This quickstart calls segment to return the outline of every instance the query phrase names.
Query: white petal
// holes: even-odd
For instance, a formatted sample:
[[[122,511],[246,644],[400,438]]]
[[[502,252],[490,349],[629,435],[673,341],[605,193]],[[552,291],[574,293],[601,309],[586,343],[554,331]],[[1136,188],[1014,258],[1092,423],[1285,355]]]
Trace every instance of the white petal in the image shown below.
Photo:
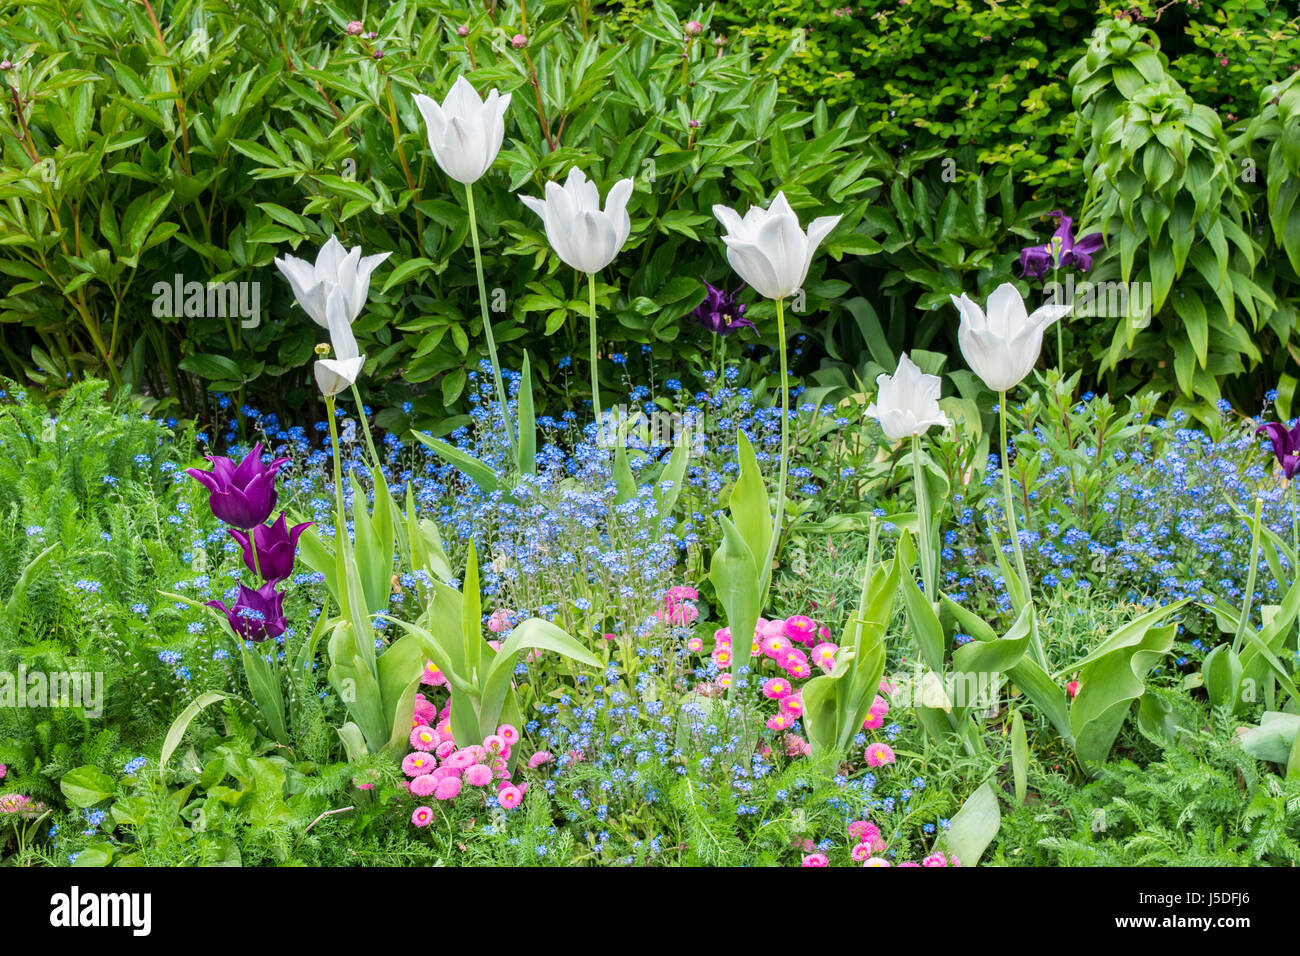
[[[1016,286],[1011,283],[1002,283],[990,294],[986,308],[986,314],[989,330],[1002,337],[1007,338],[1017,334],[1027,323],[1028,317],[1023,298]]]

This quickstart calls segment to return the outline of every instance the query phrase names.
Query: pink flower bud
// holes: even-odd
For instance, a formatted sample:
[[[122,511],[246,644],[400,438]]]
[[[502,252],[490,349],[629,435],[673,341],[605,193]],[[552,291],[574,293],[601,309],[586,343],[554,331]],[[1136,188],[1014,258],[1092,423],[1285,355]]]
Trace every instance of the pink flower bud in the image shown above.
[[[362,34],[363,30],[363,25],[361,21],[353,20],[348,23],[346,27],[347,34],[353,36],[358,36]]]
[[[511,41],[512,46],[516,49],[522,49],[528,45],[528,39],[522,34],[516,34]]]

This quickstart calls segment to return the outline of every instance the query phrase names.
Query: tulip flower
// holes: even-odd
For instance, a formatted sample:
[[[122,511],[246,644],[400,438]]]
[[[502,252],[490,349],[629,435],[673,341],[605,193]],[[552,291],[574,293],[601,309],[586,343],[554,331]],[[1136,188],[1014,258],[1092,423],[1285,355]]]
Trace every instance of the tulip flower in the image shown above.
[[[990,389],[1002,393],[1010,390],[1027,376],[1039,358],[1044,330],[1067,314],[1073,306],[1066,304],[1046,304],[1028,315],[1021,293],[1012,283],[1003,283],[988,298],[987,313],[966,295],[950,297],[960,313],[958,340],[962,353],[971,367]]]
[[[745,327],[754,328],[753,322],[744,317],[747,306],[739,300],[739,288],[734,292],[716,288],[706,281],[702,280],[707,290],[705,300],[691,313],[690,318],[717,336],[727,337]]]
[[[375,268],[389,257],[389,252],[363,257],[359,246],[348,250],[332,235],[321,248],[314,263],[289,255],[274,260],[276,265],[289,282],[297,302],[315,323],[325,328],[329,328],[326,307],[329,297],[336,288],[342,290],[344,310],[349,323],[356,320],[367,299],[372,274]]]
[[[229,528],[228,533],[241,545],[245,565],[249,570],[259,574],[266,583],[273,583],[289,578],[293,569],[298,538],[313,522],[306,522],[289,529],[283,511],[272,525],[258,525],[249,533]]]
[[[1076,240],[1072,232],[1073,220],[1059,209],[1048,214],[1058,220],[1059,224],[1049,243],[1026,247],[1021,252],[1019,260],[1023,276],[1033,278],[1041,278],[1050,270],[1062,267],[1087,272],[1091,267],[1093,255],[1102,248],[1104,241],[1103,233],[1092,233]]]
[[[1001,449],[1004,502],[1019,576],[1026,598],[1031,592],[1015,516],[1008,461],[1008,435],[1006,411],[1006,393],[1026,377],[1038,359],[1044,329],[1067,314],[1073,306],[1066,304],[1047,304],[1028,315],[1021,294],[1013,284],[1005,283],[996,288],[988,299],[987,314],[964,293],[960,298],[950,295],[961,316],[958,332],[958,339],[961,350],[971,367],[987,386],[999,393],[999,412],[1001,427]],[[1037,648],[1038,657],[1042,657],[1041,648]]]
[[[601,427],[602,416],[598,386],[595,303],[595,274],[610,264],[625,243],[630,232],[630,219],[626,207],[635,185],[631,178],[620,180],[609,190],[603,212],[597,187],[576,166],[571,169],[563,187],[553,181],[546,183],[543,199],[521,195],[520,199],[542,218],[548,241],[561,260],[573,268],[588,275],[589,297],[589,330],[593,404],[597,427]]]
[[[726,229],[723,240],[727,247],[727,260],[742,279],[767,299],[780,300],[793,295],[803,285],[815,250],[842,218],[838,215],[814,219],[805,233],[783,193],[778,192],[769,209],[750,207],[743,219],[734,210],[722,205],[714,205],[713,212]]]
[[[504,115],[511,102],[511,94],[500,95],[496,89],[491,90],[485,102],[471,84],[462,74],[455,82],[441,105],[425,94],[415,94],[414,99],[426,125],[429,146],[438,165],[452,178],[468,186],[480,179],[496,160],[504,138]]]
[[[561,260],[573,268],[589,275],[597,273],[610,264],[627,240],[630,230],[630,219],[626,208],[635,183],[629,178],[618,181],[609,191],[603,212],[597,187],[576,165],[571,170],[563,186],[553,181],[546,183],[543,199],[520,195],[520,199],[543,220],[548,241]]]
[[[274,584],[269,582],[254,590],[242,584],[238,588],[238,597],[233,607],[227,607],[223,602],[214,600],[206,602],[207,606],[215,608],[224,613],[231,627],[240,638],[259,643],[269,638],[273,639],[283,634],[288,627],[283,608],[283,595],[275,589]]]
[[[189,467],[185,472],[210,491],[209,504],[214,516],[239,529],[248,530],[264,523],[273,511],[278,499],[275,481],[278,470],[290,459],[278,458],[265,465],[261,462],[262,446],[259,442],[237,466],[230,458],[219,456],[205,456],[213,466],[211,472]]]
[[[481,315],[494,378],[494,384],[503,424],[511,445],[517,448],[519,439],[509,421],[506,396],[489,313],[472,185],[485,174],[495,160],[504,138],[504,115],[511,102],[511,94],[501,95],[493,88],[484,102],[465,76],[459,76],[441,106],[425,94],[415,94],[415,102],[425,121],[430,148],[438,165],[451,177],[464,185],[480,302]]]
[[[334,357],[318,359],[314,371],[318,386],[324,396],[332,398],[345,389],[353,386],[364,364],[365,356],[360,354],[347,314],[347,301],[341,288],[336,288],[331,294],[327,303],[328,325]]]
[[[938,404],[941,380],[938,376],[926,374],[904,353],[893,376],[882,374],[876,378],[878,388],[877,403],[870,404],[865,413],[877,418],[886,436],[892,441],[925,434],[933,424],[945,427],[951,424],[946,414],[941,411]]]
[[[1093,233],[1075,240],[1072,229],[1073,219],[1058,209],[1049,214],[1058,220],[1058,227],[1048,244],[1027,247],[1020,252],[1020,264],[1023,277],[1040,278],[1050,270],[1055,274],[1060,267],[1073,268],[1085,273],[1090,269],[1093,255],[1103,246],[1104,238],[1101,233]],[[1057,352],[1058,372],[1063,372],[1063,339],[1061,326],[1057,325]]]
[[[767,555],[762,559],[759,591],[760,607],[766,600],[772,564],[781,534],[785,504],[785,491],[788,472],[788,450],[789,390],[784,319],[784,300],[798,291],[806,278],[814,252],[840,221],[839,215],[813,219],[806,233],[783,193],[778,191],[769,208],[751,207],[742,218],[734,209],[718,204],[712,209],[726,231],[723,237],[729,263],[742,279],[760,294],[776,301],[781,387],[782,391],[781,452],[774,524]]]
[[[1268,434],[1275,456],[1287,480],[1292,479],[1300,468],[1300,424],[1289,430],[1282,423],[1270,422],[1256,428],[1256,434]]]
[[[876,402],[868,406],[866,413],[877,418],[886,436],[893,442],[910,437],[912,444],[913,479],[920,525],[920,553],[922,577],[926,593],[930,600],[937,599],[936,584],[939,551],[930,526],[931,517],[927,486],[924,477],[919,438],[935,424],[945,428],[952,423],[938,405],[941,381],[938,376],[926,374],[904,353],[893,376],[883,373],[877,377],[878,393]]]

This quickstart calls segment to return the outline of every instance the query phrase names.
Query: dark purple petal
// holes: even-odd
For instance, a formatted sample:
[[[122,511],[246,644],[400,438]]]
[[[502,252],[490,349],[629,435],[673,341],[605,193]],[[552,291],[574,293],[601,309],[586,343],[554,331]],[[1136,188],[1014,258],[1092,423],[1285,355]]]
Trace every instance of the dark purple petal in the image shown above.
[[[1052,259],[1050,247],[1040,246],[1023,248],[1020,255],[1020,264],[1023,277],[1038,278],[1044,276],[1050,269],[1052,265]]]

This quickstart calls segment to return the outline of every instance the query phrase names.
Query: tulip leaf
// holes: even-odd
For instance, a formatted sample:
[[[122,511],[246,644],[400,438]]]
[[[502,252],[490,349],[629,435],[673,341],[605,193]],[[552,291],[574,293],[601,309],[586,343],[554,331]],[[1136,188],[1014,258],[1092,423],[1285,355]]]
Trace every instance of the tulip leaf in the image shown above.
[[[742,661],[749,659],[747,642],[751,642],[761,609],[757,581],[757,574],[753,552],[733,522],[727,516],[721,516],[723,539],[712,555],[709,578],[714,586],[718,602],[722,607],[732,634],[733,662],[733,676],[737,673]],[[740,682],[733,680],[733,689]]]
[[[227,699],[229,695],[215,691],[206,691],[188,704],[174,720],[166,733],[159,757],[159,768],[163,769],[183,738],[185,732],[192,721],[208,706],[218,701]]]
[[[615,505],[623,504],[635,498],[637,494],[637,484],[630,465],[623,442],[620,440],[615,448],[613,471],[616,489]]]
[[[1027,787],[1027,772],[1029,757],[1028,741],[1023,718],[1019,709],[1012,711],[1011,726],[1011,761],[1014,787],[1017,804],[1024,805]]]
[[[1160,627],[1152,626],[1154,619],[1150,613],[1121,628],[1096,651],[1080,662],[1079,691],[1070,709],[1070,725],[1075,738],[1075,752],[1081,762],[1104,762],[1134,702],[1144,693],[1146,674],[1154,664],[1165,656],[1172,646],[1177,626],[1172,624]]]
[[[525,349],[522,370],[522,378],[518,395],[518,433],[517,466],[520,475],[534,475],[536,471],[536,431],[531,367],[527,350]]]
[[[61,542],[55,542],[44,549],[28,563],[12,590],[5,606],[5,617],[13,621],[14,616],[21,605],[27,590],[32,582],[40,571],[49,561],[54,551],[60,546]]]
[[[746,545],[754,561],[760,613],[771,568],[765,565],[771,543],[772,519],[767,490],[752,445],[742,431],[738,436],[738,476],[731,492],[729,506],[732,522]]]
[[[466,672],[464,676],[472,683],[477,681],[482,657],[482,618],[479,570],[475,545],[471,537],[468,544],[468,553],[463,585],[461,590],[462,602],[461,630],[463,641]]]
[[[1001,816],[997,798],[992,786],[986,782],[966,799],[961,808],[951,820],[949,828],[941,838],[949,853],[956,857],[961,866],[975,866],[989,844],[996,836],[1000,828]]]
[[[1210,702],[1213,706],[1225,706],[1235,708],[1242,674],[1242,667],[1238,655],[1232,650],[1230,642],[1224,642],[1213,649],[1206,655],[1201,668],[1203,684]]]
[[[281,686],[279,670],[262,655],[260,645],[255,645],[252,651],[241,641],[241,655],[247,681],[259,713],[266,721],[271,731],[271,736],[278,742],[285,745],[290,744],[285,715],[284,699]]]
[[[504,490],[504,486],[492,468],[478,459],[439,439],[417,432],[413,432],[416,438],[465,475],[481,490],[488,494]]]
[[[64,774],[60,780],[60,789],[71,804],[80,808],[88,808],[110,798],[115,791],[115,784],[112,778],[96,767],[87,765],[71,770]]]
[[[690,448],[688,442],[680,441],[675,446],[656,484],[654,495],[657,507],[657,514],[661,525],[671,517],[683,486],[690,453]]]

